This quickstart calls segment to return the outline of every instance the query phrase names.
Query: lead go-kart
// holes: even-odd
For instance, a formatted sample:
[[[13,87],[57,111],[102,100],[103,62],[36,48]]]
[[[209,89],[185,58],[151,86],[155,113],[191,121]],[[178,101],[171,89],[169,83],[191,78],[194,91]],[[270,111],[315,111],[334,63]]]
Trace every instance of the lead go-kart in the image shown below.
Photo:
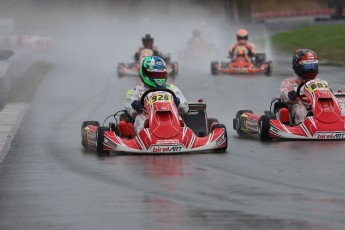
[[[246,47],[244,46],[240,46],[236,48],[234,56],[230,61],[222,62],[215,61],[211,62],[211,75],[226,74],[263,74],[267,76],[271,76],[272,70],[272,61],[266,61],[266,53],[256,53],[254,58],[249,58]]]
[[[144,57],[153,55],[153,51],[150,49],[142,49],[139,56],[139,61],[134,61],[127,63],[118,63],[117,70],[117,76],[120,78],[124,76],[138,76],[139,73],[140,61]],[[174,79],[178,74],[178,63],[176,62],[171,62],[171,59],[170,54],[166,54],[161,57],[165,62],[166,62],[168,75]]]
[[[272,100],[270,111],[265,111],[263,116],[255,114],[250,110],[242,110],[237,112],[235,119],[233,119],[233,127],[241,137],[251,134],[258,134],[262,140],[283,139],[328,140],[334,140],[345,139],[345,94],[341,92],[334,93],[329,89],[326,81],[320,80],[313,80],[300,84],[297,89],[298,99],[308,103],[310,106],[307,116],[303,122],[295,125],[291,118],[286,120],[281,118],[280,113],[281,109],[288,109],[288,105],[284,104],[279,98]]]
[[[189,110],[182,120],[178,113],[178,109],[174,102],[175,95],[174,92],[168,89],[152,89],[145,92],[141,98],[141,103],[148,118],[145,122],[144,127],[135,138],[128,139],[121,136],[118,129],[118,120],[122,118],[128,119],[129,115],[124,111],[120,111],[114,115],[115,123],[111,123],[107,126],[104,126],[105,120],[102,127],[98,121],[84,121],[81,128],[81,142],[84,148],[88,150],[95,150],[100,154],[108,154],[111,152],[136,153],[150,153],[154,154],[191,152],[209,150],[222,151],[226,151],[228,143],[226,127],[222,124],[219,124],[218,120],[213,118],[207,118],[206,108],[206,104],[201,102],[189,104]]]

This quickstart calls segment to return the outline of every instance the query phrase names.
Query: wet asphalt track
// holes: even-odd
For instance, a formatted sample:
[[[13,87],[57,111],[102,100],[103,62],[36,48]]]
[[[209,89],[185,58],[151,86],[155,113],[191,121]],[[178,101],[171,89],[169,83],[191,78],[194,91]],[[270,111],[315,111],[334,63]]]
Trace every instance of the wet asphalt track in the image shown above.
[[[154,156],[123,156],[97,157],[93,152],[83,152],[80,143],[80,126],[82,121],[92,119],[102,121],[107,116],[122,108],[124,93],[135,84],[135,79],[125,78],[118,80],[114,75],[114,70],[109,67],[120,60],[97,62],[97,57],[86,57],[83,62],[60,61],[42,83],[27,114],[7,156],[0,166],[0,229],[91,229],[335,229],[343,229],[345,224],[345,142],[304,142],[298,141],[262,143],[256,137],[240,140],[232,129],[232,119],[239,109],[249,109],[261,113],[268,108],[272,97],[277,96],[278,88],[282,79],[290,74],[290,58],[281,57],[276,59],[274,76],[270,78],[264,77],[244,77],[222,76],[212,77],[209,72],[209,64],[195,68],[200,63],[184,63],[180,69],[180,74],[175,83],[180,87],[188,100],[192,101],[203,98],[208,105],[209,116],[217,118],[228,127],[229,143],[228,152],[223,154],[203,154]],[[344,68],[322,66],[320,76],[328,81],[335,89],[344,83]]]

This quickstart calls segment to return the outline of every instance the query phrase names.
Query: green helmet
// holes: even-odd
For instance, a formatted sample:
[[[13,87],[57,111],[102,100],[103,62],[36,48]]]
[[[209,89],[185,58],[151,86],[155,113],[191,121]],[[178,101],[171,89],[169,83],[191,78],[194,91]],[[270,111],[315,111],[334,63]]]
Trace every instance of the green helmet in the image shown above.
[[[164,60],[159,57],[155,56],[147,56],[142,59],[140,63],[139,75],[143,83],[147,86],[151,88],[163,88],[166,86],[167,76],[166,64],[165,64]]]

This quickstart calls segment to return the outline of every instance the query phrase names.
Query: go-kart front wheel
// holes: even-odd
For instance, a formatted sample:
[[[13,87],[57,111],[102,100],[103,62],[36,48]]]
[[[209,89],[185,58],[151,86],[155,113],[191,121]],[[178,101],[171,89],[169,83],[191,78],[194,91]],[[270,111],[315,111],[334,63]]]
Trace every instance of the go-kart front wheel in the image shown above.
[[[97,150],[97,154],[102,156],[103,155],[108,155],[109,153],[110,152],[106,150],[105,151],[103,146],[104,140],[104,132],[106,131],[110,131],[109,127],[102,126],[97,129],[97,144],[96,148]]]
[[[225,152],[227,150],[228,144],[228,139],[226,126],[223,124],[215,124],[217,125],[213,125],[211,131],[212,132],[217,128],[224,128],[225,132],[224,134],[225,140],[226,144],[225,142],[225,146],[215,149],[216,152]]]
[[[217,61],[213,61],[212,63],[211,61],[211,74],[214,75],[218,75],[218,68],[217,70],[216,65],[220,65],[219,64]]]
[[[262,115],[260,118],[259,123],[259,135],[261,139],[261,140],[265,141],[272,140],[272,136],[271,138],[269,134],[270,132],[270,117],[266,115]]]

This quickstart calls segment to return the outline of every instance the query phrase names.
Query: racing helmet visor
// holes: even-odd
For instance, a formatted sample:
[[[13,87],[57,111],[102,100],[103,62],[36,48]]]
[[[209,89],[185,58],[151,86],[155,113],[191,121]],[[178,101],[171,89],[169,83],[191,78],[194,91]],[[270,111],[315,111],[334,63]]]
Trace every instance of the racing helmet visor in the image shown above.
[[[305,73],[318,73],[318,60],[308,60],[304,61],[300,61],[299,64],[300,64],[302,68]]]
[[[153,70],[151,71],[144,68],[143,72],[145,73],[143,74],[149,78],[154,79],[167,79],[167,73],[165,69],[163,70]]]

